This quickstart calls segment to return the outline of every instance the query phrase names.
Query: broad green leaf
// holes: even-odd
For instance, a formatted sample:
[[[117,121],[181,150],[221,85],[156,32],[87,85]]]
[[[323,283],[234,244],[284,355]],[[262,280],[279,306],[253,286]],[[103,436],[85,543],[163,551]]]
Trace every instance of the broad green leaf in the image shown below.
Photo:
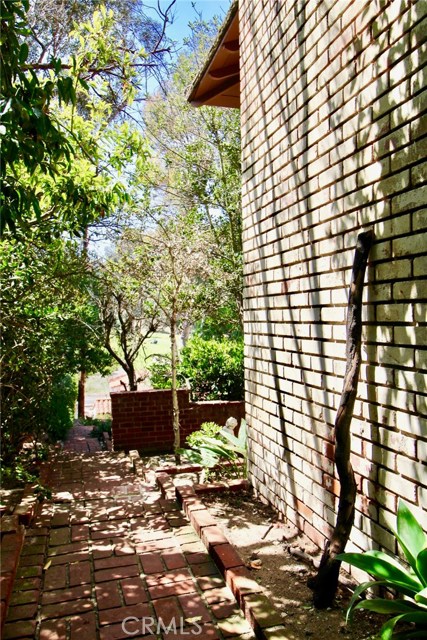
[[[407,570],[394,558],[380,551],[373,550],[363,553],[348,553],[340,554],[336,559],[347,562],[363,570],[372,575],[388,582],[390,586],[394,586],[407,595],[412,595],[420,590],[422,586],[418,579],[409,574]]]
[[[418,555],[416,559],[416,563],[415,570],[421,581],[423,585],[427,587],[427,548],[424,548]]]
[[[397,529],[396,536],[400,544],[411,567],[416,571],[416,558],[421,551],[427,547],[427,538],[422,528],[406,504],[401,499],[399,502],[397,518]]]
[[[22,64],[25,62],[28,56],[29,50],[28,44],[24,42],[21,45],[19,53],[19,63]]]
[[[199,464],[206,467],[211,468],[218,464],[219,460],[218,456],[211,451],[201,448],[199,450],[189,449],[181,449],[177,452],[185,456],[188,460],[196,464]]]
[[[415,601],[423,605],[426,605],[427,607],[427,587],[425,588],[415,595]]]
[[[408,601],[398,600],[392,600],[377,598],[367,600],[363,600],[356,605],[355,609],[360,609],[372,611],[381,614],[399,614],[412,613],[419,610],[418,609],[417,605]]]
[[[394,629],[399,620],[404,617],[404,613],[403,615],[397,616],[387,621],[382,627],[380,631],[380,636],[381,640],[390,640],[392,637]]]
[[[247,443],[247,425],[246,420],[242,419],[238,434],[239,447],[240,446],[246,449]]]
[[[368,581],[360,584],[355,590],[349,603],[346,614],[346,622],[351,621],[353,614],[354,609],[357,602],[361,594],[368,589],[374,586],[377,586],[385,583],[381,581]]]
[[[218,464],[219,460],[218,455],[214,452],[201,447],[200,450],[201,464],[206,467],[211,468]]]
[[[221,429],[220,433],[222,437],[226,438],[230,442],[232,446],[233,450],[239,453],[244,456],[246,455],[246,443],[247,439],[246,428],[246,423],[243,419],[237,437],[225,429]]]
[[[234,447],[239,448],[239,442],[238,438],[231,433],[225,429],[221,429],[220,434],[222,436],[228,440]]]
[[[403,614],[395,617],[387,621],[382,627],[380,632],[380,636],[382,640],[390,640],[393,636],[393,632],[396,625],[399,622],[415,623],[416,625],[420,625],[427,626],[427,612],[420,612],[414,611],[412,612]],[[418,636],[421,640],[422,636],[422,632],[418,630]]]
[[[226,444],[221,444],[218,440],[208,437],[204,437],[202,447],[214,452],[228,459],[234,458],[234,452],[229,449]]]

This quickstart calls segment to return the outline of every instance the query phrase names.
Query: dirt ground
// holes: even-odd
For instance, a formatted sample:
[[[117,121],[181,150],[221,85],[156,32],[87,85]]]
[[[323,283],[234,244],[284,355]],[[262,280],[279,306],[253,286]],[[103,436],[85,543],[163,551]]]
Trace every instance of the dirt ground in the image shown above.
[[[320,611],[315,609],[312,604],[312,592],[306,585],[308,577],[315,574],[314,563],[320,559],[319,550],[295,529],[278,522],[274,511],[253,497],[250,492],[226,492],[217,494],[208,494],[203,498],[205,503],[222,528],[225,534],[238,550],[248,567],[252,569],[254,577],[264,589],[271,601],[281,613],[288,632],[287,639],[292,640],[333,640],[341,638],[345,640],[372,640],[384,621],[382,617],[360,611],[355,613],[354,620],[350,626],[345,624],[345,613],[351,594],[348,588],[343,586],[339,588],[334,607]]]

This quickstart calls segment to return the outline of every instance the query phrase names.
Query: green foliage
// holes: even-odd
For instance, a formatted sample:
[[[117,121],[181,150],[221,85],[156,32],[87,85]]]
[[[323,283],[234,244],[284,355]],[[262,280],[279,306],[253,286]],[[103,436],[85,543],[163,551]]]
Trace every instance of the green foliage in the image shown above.
[[[403,640],[407,638],[419,638],[427,636],[427,537],[415,517],[404,502],[400,500],[398,509],[396,538],[410,567],[404,566],[400,560],[383,552],[374,550],[363,553],[345,553],[337,556],[337,560],[344,561],[365,571],[377,579],[363,583],[355,591],[348,609],[347,618],[351,619],[354,609],[363,609],[382,614],[392,614],[392,617],[382,627],[379,634],[381,640]],[[380,598],[358,601],[361,594],[374,586],[382,586],[399,592],[404,597],[394,600]],[[398,622],[415,625],[408,630],[394,631]]]
[[[169,356],[158,356],[151,359],[151,360],[147,367],[149,371],[151,384],[154,389],[170,389],[172,385],[171,375],[172,377],[171,366],[171,361]]]
[[[22,487],[26,485],[32,485],[32,489],[37,498],[40,502],[47,498],[51,498],[51,491],[39,482],[39,467],[40,463],[46,460],[48,455],[47,448],[34,441],[30,446],[24,447],[19,454],[14,459],[12,464],[8,465],[2,465],[0,468],[0,483],[3,488],[11,488]]]
[[[33,61],[30,56],[34,33],[28,24],[28,0],[1,0],[2,37],[1,41],[2,97],[0,102],[2,157],[1,229],[16,232],[17,228],[27,228],[49,221],[46,233],[58,236],[65,230],[78,234],[90,224],[114,212],[129,201],[129,197],[119,177],[125,166],[144,164],[147,148],[141,135],[127,123],[116,125],[113,119],[134,99],[136,68],[146,53],[140,50],[124,51],[119,42],[113,13],[102,7],[93,14],[92,20],[78,25],[67,36],[73,44],[69,49],[72,53],[65,60],[53,57],[47,62]]]
[[[2,344],[1,362],[2,372],[1,384],[2,426],[1,440],[3,461],[13,460],[28,435],[41,439],[62,437],[69,423],[69,411],[74,399],[74,388],[69,377],[83,366],[89,371],[104,368],[111,361],[96,340],[96,327],[99,321],[96,310],[89,301],[86,288],[89,276],[79,249],[75,242],[57,238],[46,244],[43,233],[32,232],[26,240],[19,232],[13,237],[5,236],[0,245],[0,273],[2,284],[2,314],[1,318]]]
[[[222,332],[231,335],[234,329],[242,327],[242,280],[241,207],[240,123],[239,110],[208,107],[194,109],[186,99],[187,89],[200,68],[200,60],[205,58],[217,33],[218,24],[198,21],[192,24],[192,36],[178,60],[166,86],[166,94],[155,95],[147,106],[146,117],[149,132],[152,136],[153,158],[149,175],[150,185],[158,186],[158,194],[167,193],[167,206],[178,207],[190,214],[198,217],[200,229],[210,234],[212,246],[209,253],[210,266],[216,273],[215,284],[206,297],[216,302],[208,312],[219,328],[215,332],[215,336]]]
[[[82,424],[86,424],[93,427],[91,434],[91,437],[95,437],[102,441],[103,437],[103,433],[108,433],[111,437],[112,427],[112,418],[106,417],[104,418],[89,418],[84,420],[80,420]]]
[[[194,334],[205,340],[224,340],[228,339],[234,341],[240,341],[243,337],[243,333],[240,324],[236,322],[236,307],[232,304],[220,306],[213,310],[209,309],[209,315],[207,315],[201,320],[195,324],[194,330]]]
[[[179,454],[184,455],[190,462],[202,465],[207,472],[209,478],[238,477],[246,477],[247,441],[246,422],[242,420],[237,438],[226,429],[220,427],[214,423],[204,423],[200,429],[187,438],[187,443],[192,445],[190,449],[180,449]]]
[[[188,342],[182,351],[182,357],[179,369],[180,376],[190,381],[192,392],[197,400],[209,400],[213,399],[230,400],[243,400],[244,389],[243,341],[231,341],[207,340],[194,336]]]
[[[100,336],[109,354],[117,361],[127,374],[128,378],[129,390],[136,390],[138,381],[136,374],[135,363],[144,344],[157,330],[159,323],[159,310],[148,297],[146,283],[144,276],[148,267],[147,263],[137,262],[119,244],[117,252],[113,257],[97,265],[97,282],[93,290],[93,295],[99,310],[102,323],[102,330]]]
[[[65,439],[66,435],[73,424],[74,412],[74,408],[77,396],[77,387],[72,375],[67,374],[53,382],[51,392],[46,405],[45,412],[45,426],[46,432],[52,441],[61,440]]]
[[[200,430],[196,431],[189,435],[186,439],[186,444],[191,447],[195,448],[202,443],[205,437],[217,437],[223,427],[214,422],[206,422],[201,425]],[[225,442],[225,439],[220,437],[218,438]]]
[[[138,127],[118,118],[135,97],[144,70],[155,69],[164,54],[161,29],[139,12],[133,0],[112,0],[107,9],[95,1],[59,3],[55,0],[18,0],[0,0],[2,89],[0,104],[2,158],[1,229],[3,233],[0,260],[2,284],[2,431],[1,438],[3,462],[12,461],[28,435],[43,439],[61,437],[69,424],[69,407],[73,393],[68,376],[82,369],[87,372],[104,371],[112,360],[98,340],[101,333],[98,308],[88,299],[90,272],[86,254],[71,237],[83,235],[87,242],[90,224],[107,225],[113,215],[118,216],[129,205],[131,198],[121,181],[125,171],[142,173],[149,153],[148,146]],[[121,20],[117,21],[110,8],[111,4],[121,10]],[[151,55],[143,46],[152,46]]]
[[[28,0],[1,0],[1,33],[2,93],[0,105],[2,124],[0,131],[2,146],[2,165],[1,174],[2,184],[1,211],[2,231],[6,225],[14,229],[18,221],[31,210],[38,219],[42,215],[36,191],[29,181],[22,181],[19,176],[20,170],[24,169],[30,176],[37,170],[51,175],[55,166],[63,168],[68,163],[72,149],[70,143],[49,108],[56,89],[64,102],[75,102],[75,87],[70,78],[62,78],[60,74],[61,64],[59,60],[54,62],[51,77],[39,78],[33,70],[26,68],[29,49],[25,39],[30,33],[26,18],[28,7]]]

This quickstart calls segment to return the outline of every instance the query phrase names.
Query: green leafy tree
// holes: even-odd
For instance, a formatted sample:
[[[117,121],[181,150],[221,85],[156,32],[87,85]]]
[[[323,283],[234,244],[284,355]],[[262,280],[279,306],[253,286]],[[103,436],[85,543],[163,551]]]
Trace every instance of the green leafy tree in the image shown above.
[[[35,225],[46,219],[52,223],[51,232],[61,233],[64,226],[71,231],[78,231],[99,218],[110,214],[127,199],[126,192],[117,175],[127,162],[136,145],[140,144],[136,128],[125,124],[116,129],[113,125],[118,116],[132,103],[143,80],[140,71],[155,67],[157,54],[160,50],[161,37],[154,36],[157,46],[149,55],[142,44],[133,50],[117,28],[114,13],[102,6],[95,11],[91,20],[78,24],[68,36],[71,43],[68,58],[43,58],[53,45],[42,42],[28,23],[28,0],[1,0],[2,37],[1,41],[2,91],[0,104],[2,148],[2,184],[1,211],[2,229],[15,230],[17,225]],[[36,41],[42,49],[41,60],[29,58]],[[122,155],[115,153],[116,147],[129,150]]]
[[[102,340],[106,350],[122,367],[128,378],[128,386],[130,391],[137,391],[138,384],[141,380],[137,374],[135,363],[144,344],[159,327],[159,310],[147,294],[146,281],[142,267],[147,268],[147,263],[138,262],[138,269],[130,260],[128,255],[122,253],[124,247],[120,247],[115,257],[105,261],[97,270],[97,284],[93,294],[98,306],[102,323]]]
[[[221,304],[211,311],[210,332],[214,331],[214,322],[219,328],[218,333],[240,331],[242,327],[242,254],[240,193],[241,189],[240,140],[240,117],[236,110],[205,107],[196,110],[185,101],[189,86],[217,31],[217,22],[207,24],[198,20],[192,25],[193,35],[187,43],[185,52],[180,55],[166,85],[166,93],[152,96],[145,111],[145,120],[153,151],[153,161],[144,181],[158,194],[157,199],[167,201],[169,208],[173,207],[190,212],[200,220],[203,227],[210,232],[212,239],[210,260],[224,283],[227,296],[221,296]]]
[[[69,378],[83,365],[89,370],[103,370],[111,361],[93,337],[98,319],[87,295],[86,288],[87,273],[82,266],[80,249],[74,241],[57,238],[46,244],[44,233],[35,231],[30,238],[14,237],[3,238],[0,247],[0,258],[2,290],[2,315],[1,319],[2,341],[1,368],[2,430],[1,440],[2,458],[6,465],[13,459],[25,438],[41,439],[62,437],[71,422],[76,389]],[[82,362],[82,348],[85,344],[85,361]],[[61,393],[66,410],[62,412]]]
[[[35,72],[25,67],[30,47],[25,40],[29,33],[26,18],[27,0],[1,0],[1,50],[2,86],[0,108],[2,124],[0,129],[3,159],[1,173],[2,184],[1,211],[2,228],[9,227],[14,229],[17,222],[31,211],[36,217],[40,217],[41,213],[36,190],[31,185],[20,180],[20,175],[23,170],[30,176],[37,170],[51,174],[56,167],[60,168],[70,161],[72,148],[67,137],[49,108],[55,93],[61,96],[62,100],[71,103],[75,101],[75,88],[70,78],[60,77],[60,63],[55,64],[50,77],[40,79]]]
[[[24,435],[42,425],[40,405],[52,396],[52,370],[65,375],[76,370],[78,362],[84,374],[104,367],[99,339],[97,308],[82,300],[87,272],[85,255],[72,245],[79,254],[79,287],[72,277],[61,276],[65,291],[71,295],[64,312],[62,306],[49,304],[51,292],[42,286],[38,297],[32,293],[36,281],[55,283],[57,271],[53,257],[61,255],[70,235],[83,235],[85,246],[93,232],[102,227],[111,228],[111,222],[129,203],[124,177],[128,166],[134,166],[141,171],[147,154],[147,146],[138,128],[119,118],[131,104],[143,83],[146,70],[154,69],[160,53],[164,31],[147,22],[144,37],[133,41],[126,32],[126,2],[122,1],[121,28],[111,10],[101,7],[92,14],[95,3],[46,1],[43,5],[48,19],[40,20],[40,3],[23,0],[1,1],[2,34],[1,39],[2,84],[1,107],[2,174],[1,217],[5,256],[14,247],[17,256],[23,256],[25,267],[13,260],[6,268],[3,279],[19,282],[23,300],[29,299],[19,331],[15,331],[15,316],[7,313],[4,319],[5,354],[13,344],[13,356],[4,368],[4,415],[14,415],[5,432],[12,452]],[[31,368],[37,375],[26,374],[29,355],[39,360]],[[37,258],[31,267],[32,244],[36,247],[45,269]],[[60,341],[67,355],[56,365]],[[29,321],[30,306],[38,320]],[[80,415],[83,411],[84,397],[80,394]],[[153,50],[146,50],[150,41]],[[7,268],[14,265],[15,273]]]
[[[186,325],[190,325],[218,302],[219,298],[212,295],[213,286],[216,281],[215,272],[209,260],[212,246],[210,234],[204,231],[197,218],[187,213],[169,212],[169,216],[165,216],[162,209],[154,212],[145,228],[128,228],[124,235],[128,251],[129,266],[144,285],[146,298],[157,308],[162,324],[170,330],[171,357],[170,361],[173,410],[174,448],[177,453],[180,445],[179,410],[177,390],[179,382],[178,377],[178,364],[179,360],[177,341],[178,335]]]

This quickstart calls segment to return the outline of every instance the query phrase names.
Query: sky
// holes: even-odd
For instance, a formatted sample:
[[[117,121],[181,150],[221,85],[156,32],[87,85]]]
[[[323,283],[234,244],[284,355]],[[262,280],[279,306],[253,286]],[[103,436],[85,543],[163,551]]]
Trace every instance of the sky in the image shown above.
[[[224,18],[231,4],[231,0],[177,0],[173,8],[174,20],[173,24],[169,25],[167,33],[170,38],[182,42],[183,38],[189,35],[189,30],[188,23],[196,18],[196,11],[202,14],[203,20],[208,20],[216,14]],[[164,11],[169,5],[171,0],[160,0],[160,6]],[[144,4],[148,5],[152,3],[145,0]],[[153,6],[157,5],[156,1]]]

